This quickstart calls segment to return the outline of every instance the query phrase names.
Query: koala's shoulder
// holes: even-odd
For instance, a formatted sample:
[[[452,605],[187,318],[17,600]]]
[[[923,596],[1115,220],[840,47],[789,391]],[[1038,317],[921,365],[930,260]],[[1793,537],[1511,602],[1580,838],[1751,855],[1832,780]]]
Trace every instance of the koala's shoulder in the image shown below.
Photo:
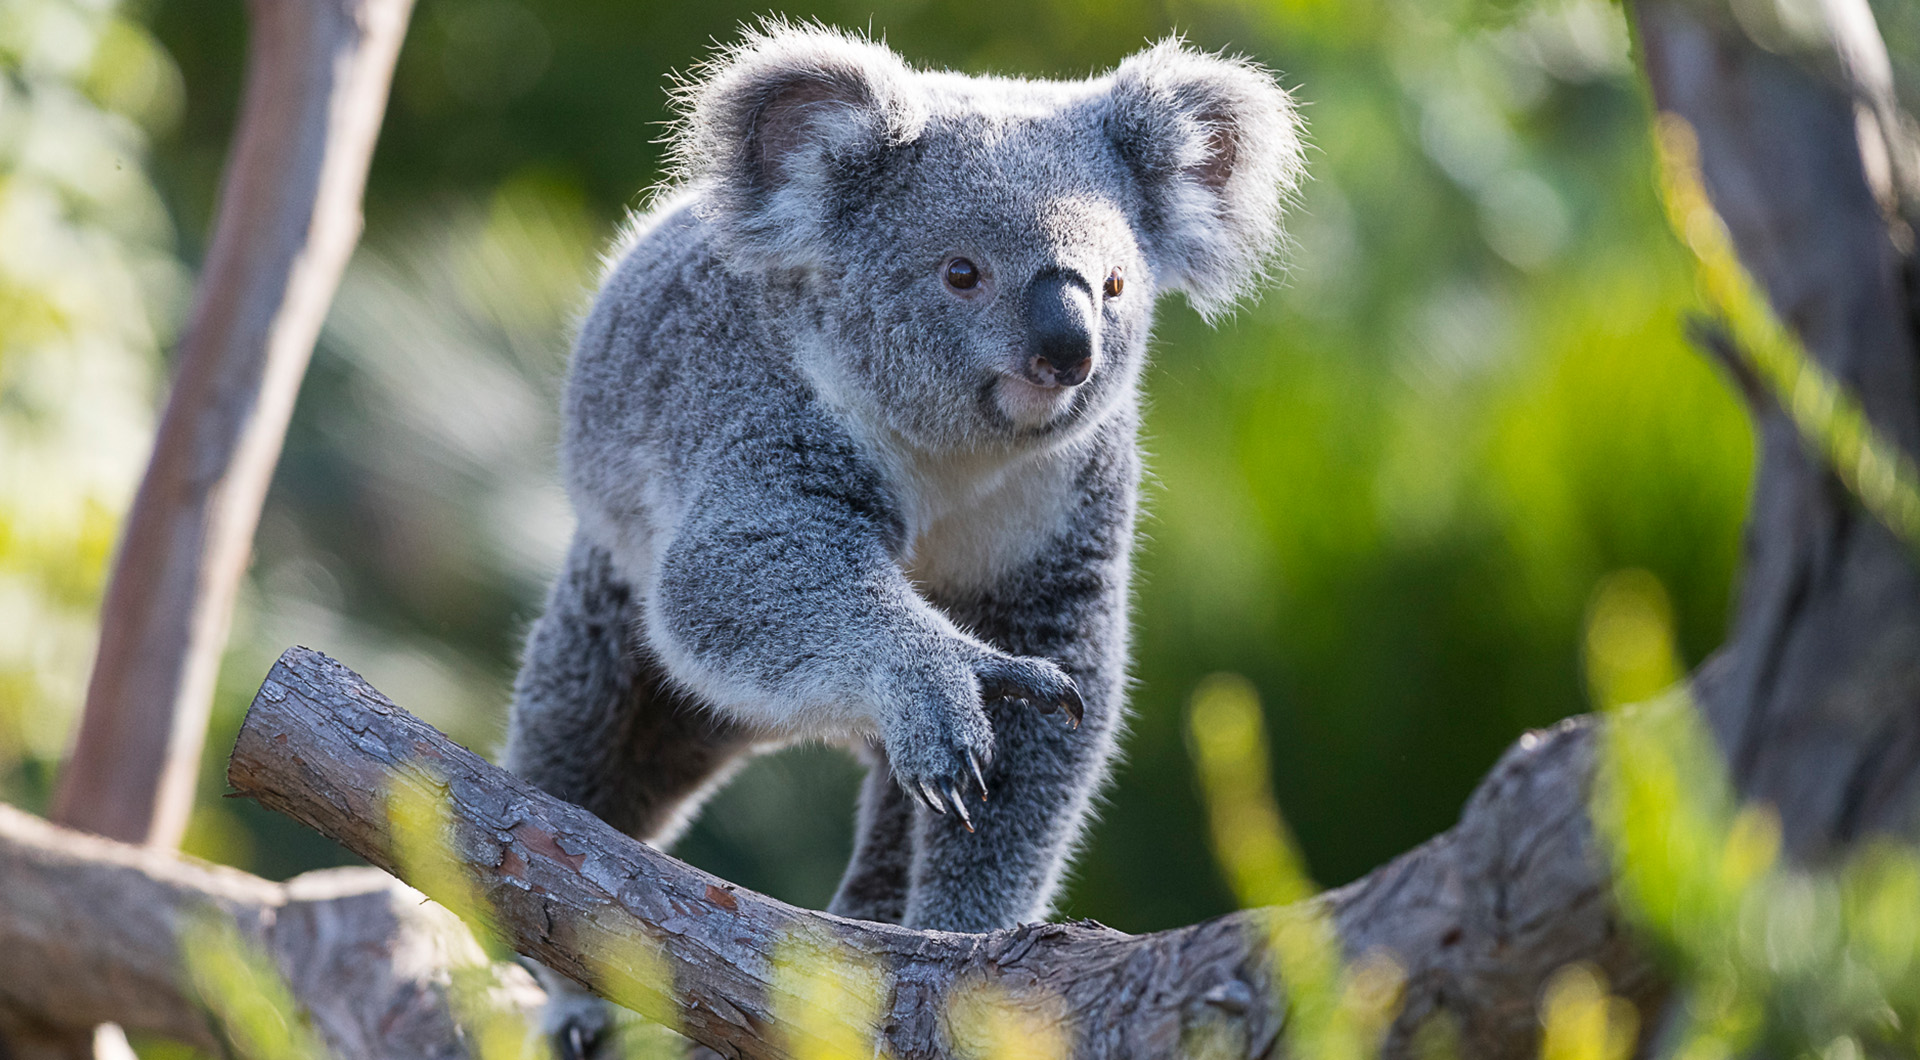
[[[713,226],[704,216],[702,196],[689,189],[629,218],[605,256],[600,298],[665,303],[689,296],[704,300],[723,290],[742,286],[743,277],[729,273],[723,266]]]
[[[654,345],[699,336],[737,340],[758,323],[763,284],[755,277],[728,267],[716,243],[714,226],[702,216],[700,196],[684,192],[629,220],[605,256],[599,292],[581,328],[579,350],[582,356],[607,343]]]

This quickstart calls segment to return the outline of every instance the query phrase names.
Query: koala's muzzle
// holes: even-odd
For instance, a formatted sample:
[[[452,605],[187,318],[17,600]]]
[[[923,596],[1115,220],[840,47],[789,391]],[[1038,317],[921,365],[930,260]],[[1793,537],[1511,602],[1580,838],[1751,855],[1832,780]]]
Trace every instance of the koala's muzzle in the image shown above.
[[[1023,374],[1037,385],[1071,387],[1086,381],[1094,367],[1097,318],[1092,290],[1082,277],[1063,269],[1050,269],[1037,275],[1027,289],[1027,357]]]

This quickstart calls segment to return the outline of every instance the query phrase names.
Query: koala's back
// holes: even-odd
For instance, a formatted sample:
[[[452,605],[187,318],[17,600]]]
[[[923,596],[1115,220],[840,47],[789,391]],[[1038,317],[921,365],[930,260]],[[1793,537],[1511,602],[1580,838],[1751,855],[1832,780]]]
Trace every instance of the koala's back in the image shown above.
[[[727,270],[716,251],[712,228],[697,216],[698,198],[683,195],[639,219],[631,236],[623,241],[577,339],[566,387],[563,456],[566,480],[584,530],[618,552],[633,547],[650,554],[649,540],[678,519],[686,495],[698,488],[714,460],[732,450],[747,426],[807,417],[812,394],[793,366],[790,337],[769,324],[763,280]]]

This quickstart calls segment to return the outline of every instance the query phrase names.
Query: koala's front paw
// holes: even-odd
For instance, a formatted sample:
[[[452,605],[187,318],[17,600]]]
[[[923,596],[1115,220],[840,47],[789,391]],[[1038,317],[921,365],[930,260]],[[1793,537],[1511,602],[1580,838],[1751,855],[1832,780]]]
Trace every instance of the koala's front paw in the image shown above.
[[[940,676],[909,680],[905,708],[896,714],[885,735],[888,754],[895,778],[911,797],[919,799],[938,814],[951,809],[970,832],[973,826],[965,804],[972,793],[985,802],[988,792],[983,770],[992,757],[993,732],[982,706],[984,702],[1012,701],[1049,713],[1061,709],[1076,728],[1083,717],[1083,702],[1070,677],[1049,661],[989,652],[966,661],[961,667],[946,668]]]

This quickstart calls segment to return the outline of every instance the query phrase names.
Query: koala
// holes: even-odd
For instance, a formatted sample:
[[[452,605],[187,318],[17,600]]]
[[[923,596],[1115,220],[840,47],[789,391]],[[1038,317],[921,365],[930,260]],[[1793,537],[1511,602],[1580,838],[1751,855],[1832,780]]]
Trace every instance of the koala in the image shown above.
[[[700,69],[682,90],[673,142],[676,177],[621,238],[577,338],[564,399],[563,469],[578,527],[517,679],[505,764],[535,784],[641,839],[664,846],[729,770],[753,752],[802,738],[844,742],[866,761],[854,855],[829,909],[844,916],[954,932],[987,932],[1044,917],[1112,758],[1126,708],[1129,570],[1141,474],[1139,389],[1157,297],[1176,290],[1210,320],[1262,282],[1282,242],[1281,214],[1301,174],[1300,124],[1290,97],[1262,67],[1165,40],[1088,81],[1040,81],[917,70],[880,44],[824,28],[767,23]],[[548,1023],[563,1056],[593,1056],[607,1038],[607,1020],[578,993],[556,999]]]

